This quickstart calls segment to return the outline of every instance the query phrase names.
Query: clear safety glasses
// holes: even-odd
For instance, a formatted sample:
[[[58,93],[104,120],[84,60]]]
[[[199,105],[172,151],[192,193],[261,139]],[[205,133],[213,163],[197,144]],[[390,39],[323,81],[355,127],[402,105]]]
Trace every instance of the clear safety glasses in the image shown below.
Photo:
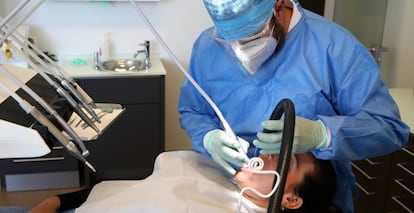
[[[246,38],[234,41],[228,41],[219,37],[217,34],[217,30],[215,29],[213,30],[212,35],[214,39],[220,42],[227,42],[234,43],[232,42],[247,43],[257,39],[264,36],[269,33],[270,30],[274,28],[271,28],[274,23],[272,25],[273,15],[272,15],[266,23],[262,30],[255,34]]]

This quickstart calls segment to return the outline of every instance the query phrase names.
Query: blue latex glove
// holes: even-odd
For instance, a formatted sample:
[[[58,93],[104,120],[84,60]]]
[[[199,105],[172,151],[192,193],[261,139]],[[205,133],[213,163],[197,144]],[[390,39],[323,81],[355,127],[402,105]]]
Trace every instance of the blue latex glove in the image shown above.
[[[240,146],[239,142],[227,135],[223,130],[216,129],[209,132],[205,135],[203,140],[204,146],[209,154],[211,155],[213,160],[223,167],[226,171],[232,175],[233,175],[237,172],[232,166],[232,165],[236,166],[241,167],[249,160],[246,154],[242,152],[239,152]],[[246,141],[239,137],[238,138],[243,147],[242,149],[247,151],[250,144]]]
[[[319,120],[315,121],[307,119],[302,117],[296,116],[295,124],[294,139],[292,149],[292,153],[304,153],[313,150],[319,150],[327,148],[327,139],[328,135],[327,130],[324,124]],[[254,140],[253,143],[257,148],[261,149],[260,154],[279,154],[281,146],[282,140],[282,134],[284,122],[283,120],[267,120],[262,123],[262,128],[276,132],[269,133],[259,132],[257,135],[258,139]]]

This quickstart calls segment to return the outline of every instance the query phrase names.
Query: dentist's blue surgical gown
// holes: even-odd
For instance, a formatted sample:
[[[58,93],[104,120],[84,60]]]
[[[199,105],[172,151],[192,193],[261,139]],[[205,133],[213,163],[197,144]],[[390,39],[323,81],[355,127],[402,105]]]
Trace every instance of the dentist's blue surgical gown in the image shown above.
[[[354,211],[352,194],[356,189],[355,178],[351,170],[350,161],[357,160],[383,155],[401,148],[408,140],[409,128],[400,120],[398,108],[388,91],[387,87],[380,78],[379,68],[367,49],[352,36],[349,32],[317,15],[299,7],[302,16],[296,25],[287,35],[285,44],[281,51],[274,54],[258,69],[255,75],[248,74],[237,59],[229,53],[227,44],[218,42],[211,36],[212,28],[208,29],[202,33],[194,44],[189,70],[192,76],[215,102],[237,135],[245,139],[251,143],[256,137],[257,132],[262,131],[260,126],[263,121],[268,120],[277,103],[284,98],[292,99],[297,115],[314,120],[319,119],[328,127],[331,134],[331,142],[328,149],[321,151],[312,151],[316,158],[332,160],[337,176],[337,191],[333,200],[345,213]],[[222,128],[216,115],[209,105],[186,79],[182,86],[178,109],[181,115],[180,122],[183,128],[191,138],[193,147],[198,152],[209,155],[203,146],[203,137],[210,130]]]

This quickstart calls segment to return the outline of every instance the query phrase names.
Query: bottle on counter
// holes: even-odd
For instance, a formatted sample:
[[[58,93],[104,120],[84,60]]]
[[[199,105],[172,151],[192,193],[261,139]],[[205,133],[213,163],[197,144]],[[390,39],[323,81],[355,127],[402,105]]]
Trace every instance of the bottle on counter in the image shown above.
[[[100,40],[99,51],[99,56],[101,61],[105,61],[110,59],[110,44],[109,33],[104,33],[101,38]]]

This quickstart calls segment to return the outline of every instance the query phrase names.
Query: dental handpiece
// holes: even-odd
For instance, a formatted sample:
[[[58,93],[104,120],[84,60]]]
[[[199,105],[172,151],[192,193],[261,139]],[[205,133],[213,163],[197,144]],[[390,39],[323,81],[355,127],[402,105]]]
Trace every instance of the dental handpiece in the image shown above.
[[[171,50],[159,34],[152,25],[141,9],[134,0],[130,0],[130,2],[136,11],[140,16],[143,20],[154,36],[169,55],[172,59],[179,69],[196,89],[200,94],[208,103],[212,108],[218,117],[221,122],[225,132],[232,138],[238,141],[240,145],[239,152],[244,154],[247,160],[248,159],[247,152],[244,148],[234,132],[223,115],[218,107],[214,102],[208,95],[194,79],[185,69],[181,64],[178,59]],[[256,163],[261,161],[255,158],[251,158],[255,160],[248,160],[245,162],[247,166],[252,166],[252,168],[260,168],[254,165],[264,165],[262,164]]]
[[[225,133],[231,138],[235,140],[239,143],[240,147],[236,150],[240,153],[244,155],[244,160],[245,158],[244,164],[245,162],[244,167],[256,171],[261,171],[264,166],[264,162],[261,158],[257,157],[249,158],[247,154],[248,152],[249,151],[245,150],[243,145],[240,140],[235,134],[227,122],[223,122],[225,123],[222,123]]]
[[[12,32],[16,31],[19,26],[42,4],[45,0],[41,0],[37,1],[33,8],[31,8],[27,14],[23,16],[18,16],[21,17],[22,17],[21,20],[16,21],[14,26],[9,29],[12,29],[8,32],[5,32],[5,33],[1,39],[0,37],[0,44],[1,44],[6,41],[6,40]],[[17,9],[11,12],[15,14],[10,14],[10,17],[8,16],[5,21],[2,21],[0,29],[8,22],[9,22],[11,18],[17,14],[24,6],[26,2],[24,2],[24,3],[16,8]]]
[[[33,106],[16,94],[6,87],[0,81],[0,88],[11,96],[19,105],[26,113],[32,115],[37,121],[48,129],[48,130],[69,152],[71,154],[86,165],[93,171],[96,172],[95,168],[92,166],[80,152],[74,143],[65,136],[62,133],[51,121],[38,110]]]
[[[234,132],[222,114],[220,110],[214,102],[208,95],[194,79],[186,70],[181,64],[178,59],[171,50],[159,34],[152,25],[145,15],[141,9],[134,0],[130,0],[130,2],[138,14],[140,15],[144,22],[151,31],[154,36],[169,55],[172,59],[179,69],[196,89],[200,94],[208,103],[212,108],[220,120],[226,133],[232,138],[236,139],[237,141],[237,138]],[[246,149],[243,153],[247,153]]]
[[[80,152],[74,143],[61,133],[57,127],[53,125],[51,121],[46,118],[40,111],[33,107],[31,107],[31,111],[29,112],[38,122],[47,127],[49,132],[69,151],[69,153],[82,162],[94,172],[96,172],[95,168],[92,166]]]
[[[45,0],[40,0],[36,2],[36,4],[32,7],[34,8],[29,9],[29,10],[28,14],[20,16],[18,17],[23,17],[19,20],[15,21],[15,25],[14,26],[9,29],[12,29],[8,32],[5,32],[5,33],[1,39],[0,37],[0,44],[1,44],[6,41],[6,40],[10,35],[12,32],[16,31],[19,26],[31,15],[41,6]],[[25,4],[21,5],[23,6],[18,6],[16,11],[12,11],[16,13],[15,14],[11,14],[12,16],[9,20],[6,16],[6,21],[2,21],[0,29],[1,28],[6,24],[6,23],[10,21],[10,19],[14,16],[20,11],[22,11],[23,8]]]
[[[80,138],[76,133],[66,122],[52,107],[30,88],[23,83],[19,80],[12,74],[0,64],[0,72],[4,74],[5,76],[16,84],[21,88],[37,102],[51,115],[55,118],[57,122],[61,125],[67,134],[78,144],[82,151],[82,155],[84,156],[88,156],[89,155],[89,151],[88,151]]]
[[[87,112],[99,123],[101,122],[93,108],[97,108],[92,98],[77,84],[75,80],[71,77],[64,71],[48,56],[40,50],[28,39],[24,38],[18,31],[14,31],[8,35],[17,43],[22,47],[25,52],[29,53],[31,57],[41,64],[44,68],[58,80],[62,86],[70,92],[80,103]],[[1,30],[7,33],[6,29],[10,29],[8,28],[7,21],[0,19],[5,27]],[[48,62],[51,66],[46,65],[44,61],[40,59],[39,55]],[[23,57],[26,61],[31,62],[28,58]],[[94,124],[92,123],[85,120],[88,124]],[[23,42],[27,42],[27,45],[23,44]],[[51,69],[52,66],[55,70]],[[92,126],[96,131],[97,129]]]
[[[21,57],[27,61],[32,68],[40,75],[55,89],[58,94],[65,98],[72,107],[77,114],[92,128],[98,133],[100,132],[100,131],[90,118],[86,115],[84,111],[81,109],[79,104],[60,86],[51,79],[46,73],[42,71],[29,59],[22,54],[14,44],[7,41],[6,42],[6,43],[10,43],[10,47],[18,53]],[[25,50],[34,58],[40,63],[46,67],[47,67],[41,59],[35,54],[26,47],[18,40],[15,41],[19,44],[23,46],[24,50]]]
[[[29,3],[30,0],[23,0],[25,1],[21,1],[19,5],[15,8],[2,20],[1,19],[0,28],[1,28],[15,16],[27,3]]]
[[[94,110],[92,109],[97,107],[94,102],[85,91],[81,90],[79,85],[77,85],[75,81],[67,75],[64,71],[60,69],[52,59],[40,50],[29,40],[26,41],[30,48],[26,47],[20,40],[24,40],[23,36],[17,31],[11,35],[14,40],[27,52],[37,61],[50,73],[59,81],[61,85],[71,93],[80,103],[87,112],[99,123],[102,123]],[[38,55],[46,59],[49,64],[56,70],[51,69]]]

